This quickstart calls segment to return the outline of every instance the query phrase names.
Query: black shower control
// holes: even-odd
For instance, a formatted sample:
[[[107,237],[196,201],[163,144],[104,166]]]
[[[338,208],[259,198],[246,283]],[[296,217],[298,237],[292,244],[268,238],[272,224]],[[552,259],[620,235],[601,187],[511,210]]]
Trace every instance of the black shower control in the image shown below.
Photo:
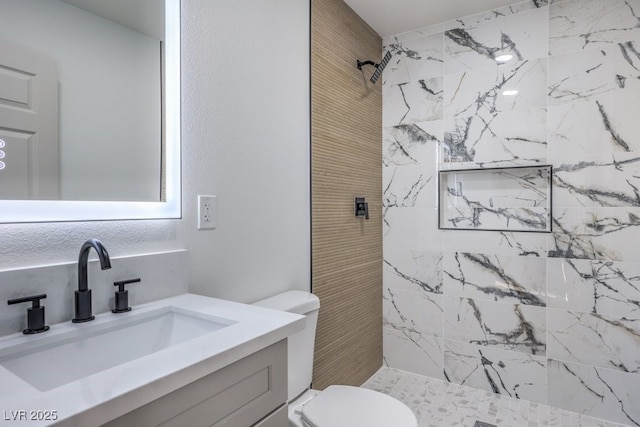
[[[115,293],[115,308],[111,311],[114,313],[121,313],[131,311],[131,307],[129,307],[128,302],[128,290],[125,289],[125,285],[140,282],[141,280],[140,278],[131,279],[122,281],[114,282],[114,286],[118,286],[118,289]]]
[[[358,217],[365,216],[363,217],[367,220],[369,219],[368,204],[365,200],[365,198],[363,197],[356,197],[355,200],[355,216]]]
[[[46,293],[32,296],[8,300],[8,305],[30,302],[32,303],[32,307],[27,309],[27,328],[23,330],[23,334],[37,334],[49,330],[49,326],[45,326],[45,307],[40,305],[40,300],[46,298]]]

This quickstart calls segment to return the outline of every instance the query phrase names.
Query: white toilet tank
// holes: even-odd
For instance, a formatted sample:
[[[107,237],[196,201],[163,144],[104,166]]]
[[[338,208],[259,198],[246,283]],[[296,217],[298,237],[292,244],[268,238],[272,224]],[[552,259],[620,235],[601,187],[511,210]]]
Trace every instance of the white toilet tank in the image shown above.
[[[314,353],[315,335],[320,304],[318,297],[309,292],[297,291],[289,291],[255,302],[254,305],[299,314],[306,316],[306,327],[288,338],[288,401],[290,402],[308,389],[312,379]]]

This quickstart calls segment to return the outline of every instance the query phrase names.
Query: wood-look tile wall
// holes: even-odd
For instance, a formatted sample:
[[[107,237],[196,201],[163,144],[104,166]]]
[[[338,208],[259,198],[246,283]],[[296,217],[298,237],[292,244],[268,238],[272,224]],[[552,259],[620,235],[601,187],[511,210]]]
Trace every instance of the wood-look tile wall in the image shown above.
[[[312,290],[320,299],[321,304],[316,341],[313,388],[322,389],[331,384],[360,385],[382,365],[382,160],[381,145],[382,107],[381,78],[375,86],[368,81],[375,68],[366,65],[362,72],[356,68],[356,59],[380,62],[382,52],[382,39],[341,0],[311,0],[311,94],[312,253]],[[354,217],[354,200],[356,196],[367,197],[370,220]]]

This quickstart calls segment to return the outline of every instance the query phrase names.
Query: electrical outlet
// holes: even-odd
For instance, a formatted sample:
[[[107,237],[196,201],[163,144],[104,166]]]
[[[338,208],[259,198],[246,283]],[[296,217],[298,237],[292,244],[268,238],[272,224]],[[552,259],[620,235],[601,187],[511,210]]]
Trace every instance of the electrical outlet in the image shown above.
[[[216,196],[206,195],[198,195],[198,230],[207,229],[216,229]]]

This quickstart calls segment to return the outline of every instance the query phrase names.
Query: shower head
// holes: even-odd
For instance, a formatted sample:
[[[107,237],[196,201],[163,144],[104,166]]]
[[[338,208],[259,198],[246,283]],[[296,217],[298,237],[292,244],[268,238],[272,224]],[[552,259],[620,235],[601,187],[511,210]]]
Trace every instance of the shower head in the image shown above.
[[[361,70],[363,65],[373,65],[376,69],[371,78],[370,79],[371,84],[375,84],[379,78],[392,56],[391,52],[388,51],[385,55],[381,62],[377,64],[371,61],[366,61],[362,62],[357,59],[357,68]]]
[[[381,62],[377,65],[376,64],[376,69],[370,80],[372,84],[375,84],[385,68],[392,56],[391,52],[389,50],[385,55]]]

